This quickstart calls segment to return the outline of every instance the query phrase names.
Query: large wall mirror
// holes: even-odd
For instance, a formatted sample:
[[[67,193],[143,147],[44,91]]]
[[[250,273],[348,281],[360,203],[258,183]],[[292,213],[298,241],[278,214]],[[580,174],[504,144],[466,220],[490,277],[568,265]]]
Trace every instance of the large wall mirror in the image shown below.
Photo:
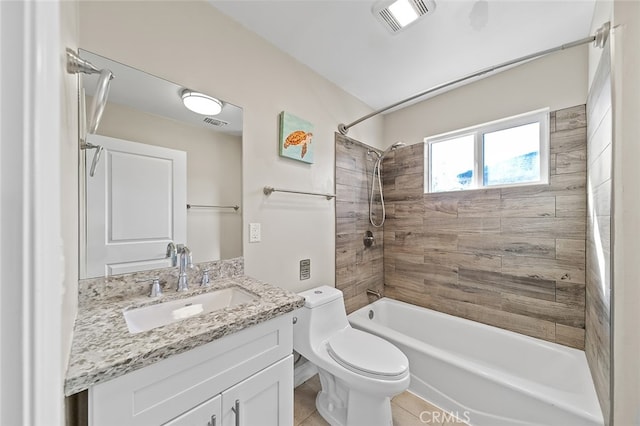
[[[80,180],[80,278],[86,278],[118,274],[171,266],[174,261],[167,248],[171,244],[188,246],[196,263],[242,256],[242,109],[221,100],[222,111],[217,114],[202,115],[186,109],[183,99],[188,88],[162,79],[88,51],[80,50],[79,55],[99,69],[110,69],[114,75],[108,94],[108,100],[95,134],[88,134],[82,145]],[[81,116],[95,93],[97,77],[93,75],[82,75],[81,82],[80,110]],[[81,117],[81,139],[85,119]]]

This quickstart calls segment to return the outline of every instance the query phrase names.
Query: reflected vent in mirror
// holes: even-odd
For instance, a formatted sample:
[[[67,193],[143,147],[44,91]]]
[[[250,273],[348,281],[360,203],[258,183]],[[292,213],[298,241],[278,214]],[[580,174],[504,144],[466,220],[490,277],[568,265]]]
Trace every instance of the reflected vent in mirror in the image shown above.
[[[213,126],[219,127],[223,127],[230,123],[227,122],[222,120],[221,120],[209,117],[206,117],[202,120],[206,123]]]

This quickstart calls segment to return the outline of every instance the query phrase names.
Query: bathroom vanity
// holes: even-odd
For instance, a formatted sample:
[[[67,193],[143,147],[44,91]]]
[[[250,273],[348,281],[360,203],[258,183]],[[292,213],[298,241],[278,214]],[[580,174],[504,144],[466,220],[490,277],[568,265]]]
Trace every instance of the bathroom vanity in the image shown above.
[[[295,294],[231,271],[228,277],[216,277],[209,288],[195,287],[186,293],[177,293],[168,287],[161,298],[150,298],[135,291],[147,291],[148,285],[135,284],[136,274],[81,281],[80,305],[75,327],[70,363],[65,383],[65,394],[69,395],[88,390],[88,425],[107,425],[227,425],[254,424],[279,426],[293,424],[292,312],[303,304],[303,299]],[[255,296],[252,300],[207,312],[201,312],[142,332],[130,332],[123,312],[178,300],[189,300],[209,293],[225,291],[232,288]]]
[[[163,424],[174,425],[234,425],[241,424],[280,425],[290,424],[293,411],[293,378],[291,314],[287,314],[171,357],[104,383],[97,384],[89,389],[89,425],[104,425]]]

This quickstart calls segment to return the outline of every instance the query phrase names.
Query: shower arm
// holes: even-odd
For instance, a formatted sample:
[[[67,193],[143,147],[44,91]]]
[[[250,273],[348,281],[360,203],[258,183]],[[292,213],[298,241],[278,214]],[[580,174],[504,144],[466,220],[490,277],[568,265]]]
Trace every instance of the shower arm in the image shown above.
[[[440,90],[446,88],[500,69],[541,57],[558,51],[563,50],[593,42],[596,47],[603,48],[608,38],[610,27],[610,22],[606,22],[597,30],[595,35],[586,37],[569,43],[514,59],[473,73],[468,75],[436,86],[366,115],[348,124],[338,124],[338,130],[343,135],[347,135],[350,128],[362,122],[396,107],[417,99]]]

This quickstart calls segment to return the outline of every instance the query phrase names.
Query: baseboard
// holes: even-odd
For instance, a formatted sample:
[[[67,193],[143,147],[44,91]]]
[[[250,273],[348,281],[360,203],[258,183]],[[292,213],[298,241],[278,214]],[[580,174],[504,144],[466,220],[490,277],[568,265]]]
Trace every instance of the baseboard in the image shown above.
[[[317,367],[314,364],[303,358],[302,358],[299,363],[294,369],[294,388],[297,387],[318,373]]]

